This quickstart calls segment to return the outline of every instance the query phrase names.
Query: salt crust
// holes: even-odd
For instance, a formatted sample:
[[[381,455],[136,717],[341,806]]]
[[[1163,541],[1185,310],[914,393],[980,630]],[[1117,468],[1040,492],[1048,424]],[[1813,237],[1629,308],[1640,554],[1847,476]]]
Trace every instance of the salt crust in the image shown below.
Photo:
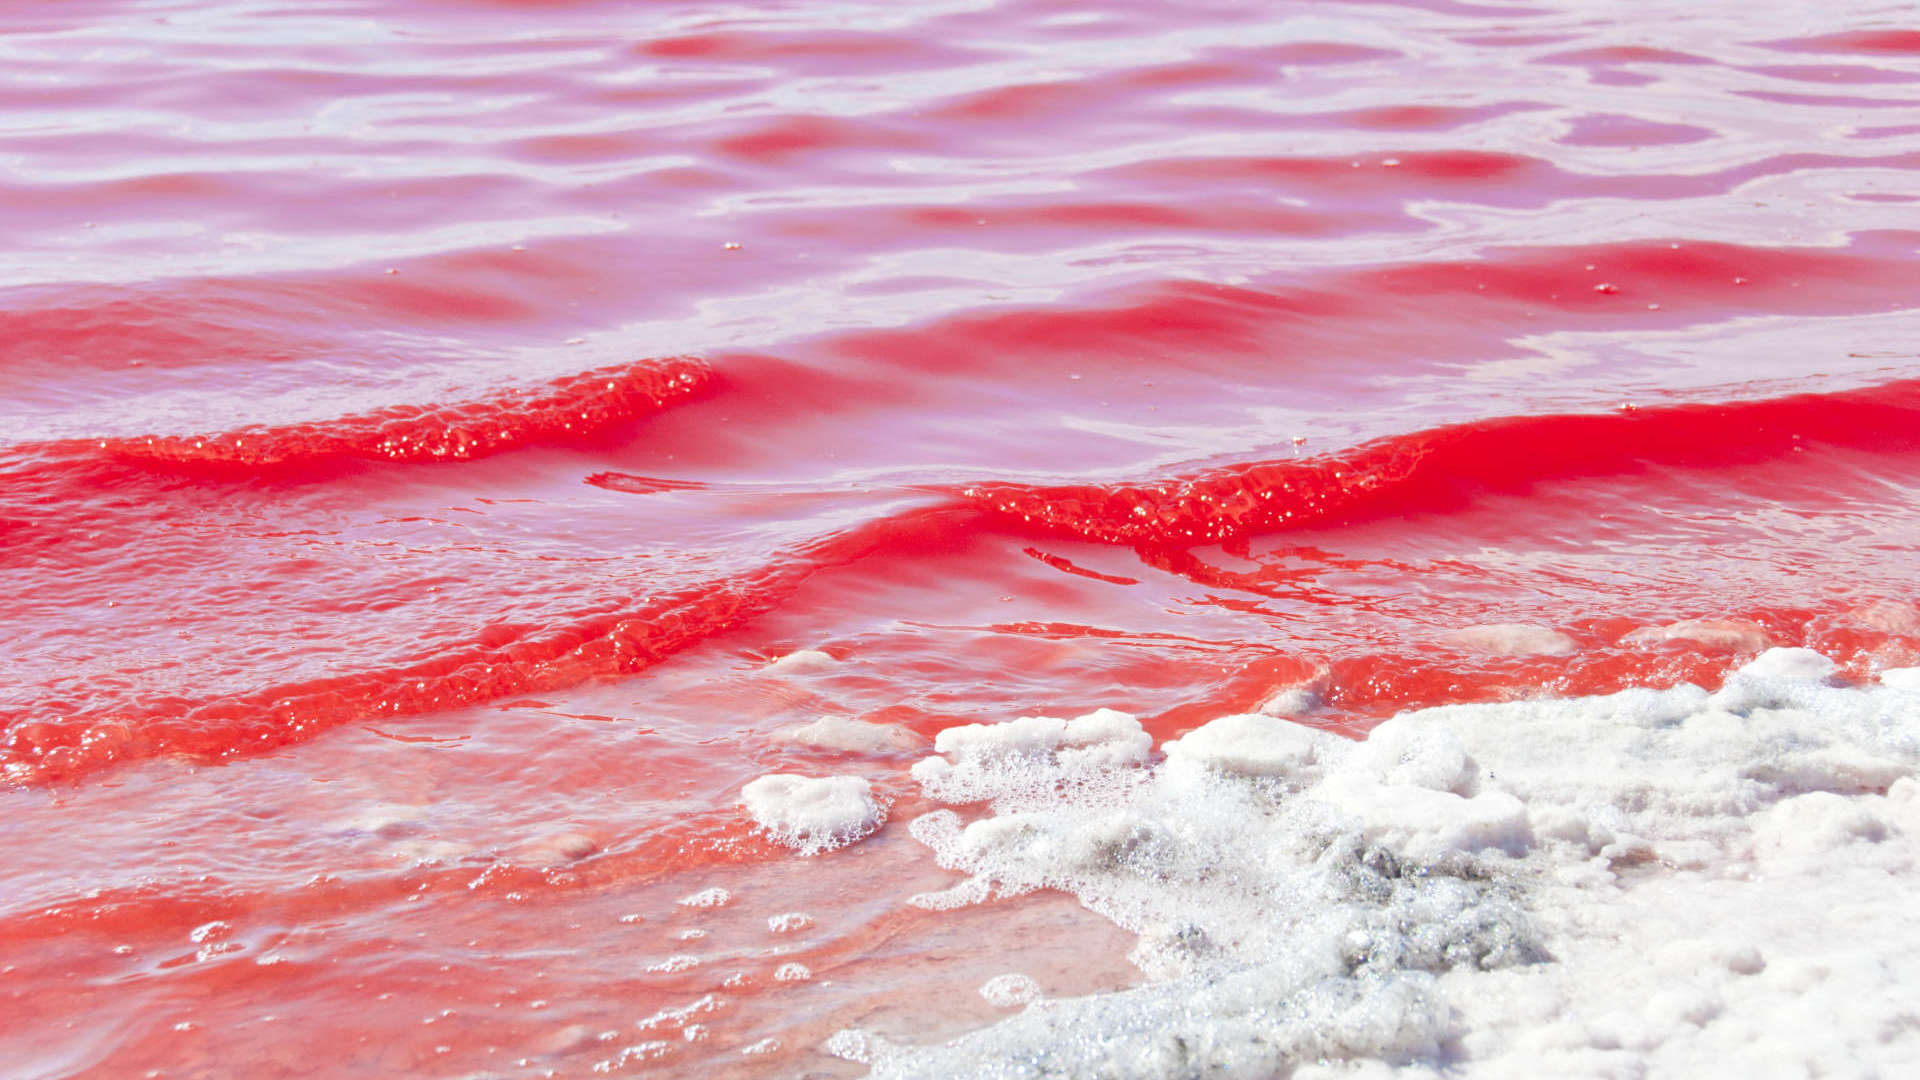
[[[1768,638],[1764,628],[1747,621],[1690,619],[1660,627],[1643,628],[1627,635],[1624,640],[1627,644],[1652,645],[1673,640],[1686,640],[1707,648],[1728,652],[1756,652],[1766,647]]]
[[[1112,711],[949,729],[913,772],[931,798],[972,808],[927,813],[910,830],[964,881],[913,902],[935,909],[1043,888],[1064,889],[1140,937],[1132,956],[1153,982],[1134,991],[1034,1003],[998,1024],[939,1047],[899,1046],[864,1031],[840,1031],[827,1047],[885,1077],[1130,1077],[1920,1075],[1920,934],[1909,914],[1920,866],[1920,669],[1887,672],[1866,688],[1832,686],[1833,664],[1806,650],[1772,649],[1732,675],[1721,691],[1636,689],[1605,697],[1430,709],[1390,719],[1360,744],[1264,715],[1227,716],[1165,744],[1157,764],[1138,722]]]
[[[989,1004],[1003,1008],[1012,1008],[1030,1003],[1042,996],[1038,983],[1030,977],[1022,974],[1011,973],[992,977],[979,988],[979,993]]]
[[[1456,646],[1491,655],[1506,656],[1541,655],[1568,656],[1577,650],[1579,644],[1568,635],[1547,627],[1528,624],[1484,624],[1466,627],[1446,635],[1446,641]]]
[[[771,774],[749,782],[742,790],[741,801],[755,821],[775,840],[804,855],[813,855],[857,841],[876,830],[885,819],[885,808],[874,798],[869,781],[856,776],[807,777],[790,774]]]
[[[830,654],[820,650],[802,649],[771,660],[766,663],[764,670],[786,674],[798,674],[829,670],[837,666],[839,661]]]
[[[812,918],[804,913],[796,912],[787,912],[768,917],[769,931],[776,934],[793,933],[811,926],[813,922]]]
[[[678,906],[697,908],[722,907],[731,902],[732,896],[727,889],[715,886],[702,890],[677,901]]]
[[[812,722],[783,729],[772,733],[777,740],[823,749],[854,753],[885,754],[924,749],[924,740],[911,731],[897,726],[878,724],[836,716],[822,716]]]

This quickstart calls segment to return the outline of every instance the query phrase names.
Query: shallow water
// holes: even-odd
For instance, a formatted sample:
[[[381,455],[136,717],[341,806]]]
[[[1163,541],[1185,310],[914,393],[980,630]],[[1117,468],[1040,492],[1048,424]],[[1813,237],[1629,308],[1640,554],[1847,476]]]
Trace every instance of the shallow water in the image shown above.
[[[1920,216],[1920,38],[1901,9],[1839,2],[1808,15],[1717,5],[1358,3],[767,5],[29,3],[0,14],[0,616],[9,640],[0,691],[0,1049],[19,1076],[560,1075],[700,1069],[732,1076],[859,1075],[822,1046],[843,1027],[928,1044],[1008,1015],[975,991],[1013,966],[1053,997],[1138,986],[1132,935],[1058,890],[940,912],[906,902],[959,881],[906,826],[938,805],[907,772],[948,727],[1114,707],[1137,716],[1156,745],[1220,716],[1266,708],[1354,737],[1403,709],[1720,683],[1769,645],[1813,648],[1854,684],[1920,661]],[[870,837],[809,859],[769,840],[738,802],[767,773],[863,776],[888,810]],[[825,747],[793,733],[825,716],[878,724]]]

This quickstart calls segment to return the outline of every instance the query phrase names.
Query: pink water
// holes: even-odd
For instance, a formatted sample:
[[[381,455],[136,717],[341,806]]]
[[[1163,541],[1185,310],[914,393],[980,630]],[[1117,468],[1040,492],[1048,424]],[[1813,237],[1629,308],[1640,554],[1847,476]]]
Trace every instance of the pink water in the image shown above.
[[[1908,13],[1840,2],[1795,15],[1686,4],[540,4],[16,3],[0,14],[0,617],[7,659],[0,690],[0,1059],[16,1077],[229,1076],[859,1075],[818,1044],[854,1023],[925,1042],[995,1018],[973,989],[1024,950],[1054,995],[1129,986],[1125,935],[1057,895],[934,914],[901,903],[950,879],[902,827],[924,804],[903,770],[945,726],[1116,706],[1164,738],[1301,682],[1319,686],[1326,724],[1353,734],[1406,706],[1716,680],[1769,643],[1816,647],[1855,674],[1920,661],[1920,36]],[[805,860],[763,838],[735,802],[746,781],[773,771],[866,775],[893,801],[892,824],[856,847]],[[898,726],[899,753],[810,750],[778,735],[826,714]],[[1564,655],[1498,655],[1459,631],[1509,622],[1554,629],[1577,645]],[[798,910],[811,924],[775,934],[767,918]],[[676,903],[718,885],[723,907]]]

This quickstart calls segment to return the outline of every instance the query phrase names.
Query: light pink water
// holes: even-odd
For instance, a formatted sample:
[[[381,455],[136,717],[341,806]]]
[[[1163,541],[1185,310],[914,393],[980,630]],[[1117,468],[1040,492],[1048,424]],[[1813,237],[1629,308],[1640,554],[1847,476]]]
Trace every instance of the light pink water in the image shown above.
[[[0,598],[6,665],[0,684],[0,1057],[18,1077],[726,1074],[857,1075],[818,1044],[853,1023],[928,1041],[1000,1015],[972,991],[1003,955],[1046,940],[1051,994],[1129,986],[1125,935],[1057,895],[936,914],[900,902],[949,879],[898,825],[926,806],[903,770],[948,725],[1116,706],[1164,737],[1318,679],[1328,725],[1352,734],[1407,706],[1717,680],[1768,643],[1817,647],[1854,674],[1920,661],[1920,254],[1920,43],[1909,12],[1833,3],[1802,16],[1702,5],[1388,4],[373,3],[39,3],[0,12]],[[772,771],[863,774],[893,801],[892,824],[858,846],[805,861],[758,835],[735,801],[747,780]],[[778,737],[825,714],[897,726],[896,751],[833,752]],[[1520,622],[1566,635],[1564,654],[1498,655],[1461,630]],[[724,906],[676,903],[718,885]]]

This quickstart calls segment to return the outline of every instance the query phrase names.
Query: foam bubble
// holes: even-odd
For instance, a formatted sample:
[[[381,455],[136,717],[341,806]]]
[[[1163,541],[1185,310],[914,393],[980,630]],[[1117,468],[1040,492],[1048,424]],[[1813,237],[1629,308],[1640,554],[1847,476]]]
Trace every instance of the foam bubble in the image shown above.
[[[1167,743],[1155,764],[1137,721],[1116,712],[949,729],[913,771],[930,797],[955,805],[914,820],[910,831],[963,879],[915,902],[941,908],[1042,888],[1063,889],[1139,937],[1132,957],[1153,982],[1121,993],[1037,1002],[992,1026],[942,1046],[903,1047],[862,1032],[841,1032],[828,1047],[886,1077],[1102,1077],[1339,1075],[1688,1075],[1853,1065],[1893,1073],[1920,1059],[1920,1014],[1907,991],[1920,971],[1920,938],[1906,912],[1920,876],[1920,682],[1891,671],[1864,688],[1835,685],[1831,662],[1807,651],[1774,649],[1734,673],[1717,694],[1689,686],[1580,699],[1446,707],[1402,715],[1357,744],[1261,715],[1226,716]]]
[[[753,818],[773,839],[804,855],[813,855],[857,841],[876,830],[885,819],[885,808],[874,798],[869,781],[855,776],[807,777],[790,774],[771,774],[747,783],[740,799]]]

